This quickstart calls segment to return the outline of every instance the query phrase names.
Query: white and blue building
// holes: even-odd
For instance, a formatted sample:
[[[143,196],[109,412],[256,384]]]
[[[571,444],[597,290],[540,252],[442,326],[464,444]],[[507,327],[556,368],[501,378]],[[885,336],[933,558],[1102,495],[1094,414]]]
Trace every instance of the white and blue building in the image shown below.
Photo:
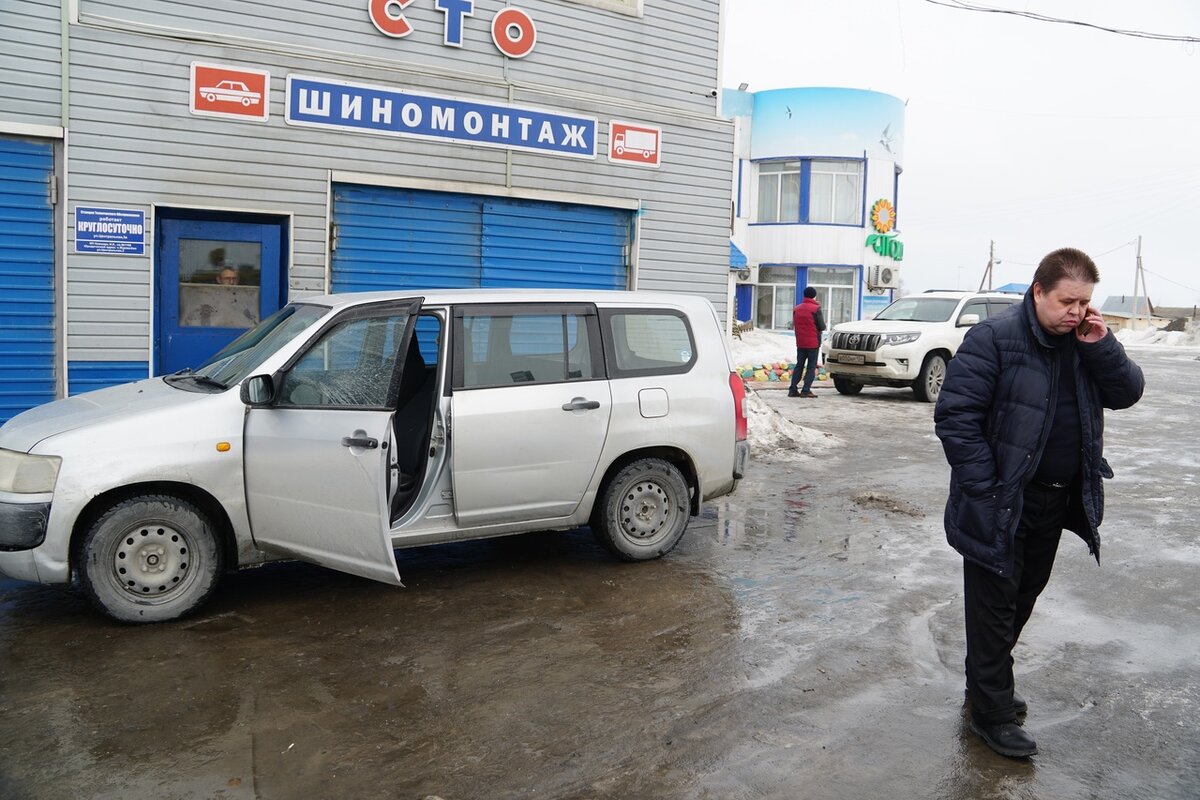
[[[904,253],[898,225],[902,221],[900,195],[904,137],[904,103],[891,95],[859,89],[816,87],[753,91],[726,89],[723,94],[722,113],[735,121],[735,150],[732,189],[734,198],[730,266],[734,284],[735,317],[763,329],[787,330],[790,326],[792,309],[806,286],[814,286],[829,325],[871,316],[889,302],[900,283]]]

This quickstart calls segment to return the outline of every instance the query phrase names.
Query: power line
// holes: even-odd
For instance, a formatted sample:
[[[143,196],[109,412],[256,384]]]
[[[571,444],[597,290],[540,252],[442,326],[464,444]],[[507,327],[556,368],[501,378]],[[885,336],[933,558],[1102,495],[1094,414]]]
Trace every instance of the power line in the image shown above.
[[[1136,240],[1131,240],[1111,249],[1098,254],[1093,255],[1092,258],[1095,259],[1112,253],[1129,246],[1135,244]]]
[[[1073,25],[1131,37],[1163,41],[1194,43],[1200,43],[1199,37],[1154,33],[1125,29],[1107,27],[1102,25],[1075,20],[1048,16],[1032,12],[976,5],[959,0],[924,0],[932,4],[960,10],[1011,15],[1044,22]]]
[[[1193,287],[1190,287],[1156,273],[1143,267],[1143,271],[1163,280],[1176,285],[1193,292],[1200,294],[1200,290]]]

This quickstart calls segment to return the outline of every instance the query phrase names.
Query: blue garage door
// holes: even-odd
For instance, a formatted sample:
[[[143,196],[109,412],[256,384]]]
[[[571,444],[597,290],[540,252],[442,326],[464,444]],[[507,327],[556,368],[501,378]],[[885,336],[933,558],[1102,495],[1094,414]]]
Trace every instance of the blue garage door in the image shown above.
[[[54,224],[50,196],[50,180],[53,169],[52,144],[0,138],[0,425],[22,411],[55,398],[54,351]]]
[[[627,289],[631,215],[627,210],[472,195],[336,184],[334,188],[334,247],[332,257],[332,287],[334,292],[392,289],[523,287],[586,289]]]

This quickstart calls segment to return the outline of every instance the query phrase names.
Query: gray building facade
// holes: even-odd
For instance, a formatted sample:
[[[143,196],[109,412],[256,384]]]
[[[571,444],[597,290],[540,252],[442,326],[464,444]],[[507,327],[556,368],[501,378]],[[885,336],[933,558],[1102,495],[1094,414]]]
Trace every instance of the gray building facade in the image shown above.
[[[192,366],[292,298],[328,291],[483,286],[661,289],[706,295],[724,314],[728,288],[732,123],[718,116],[720,0],[685,3],[640,0],[333,0],[123,3],[104,0],[8,0],[0,27],[0,421],[48,399]]]

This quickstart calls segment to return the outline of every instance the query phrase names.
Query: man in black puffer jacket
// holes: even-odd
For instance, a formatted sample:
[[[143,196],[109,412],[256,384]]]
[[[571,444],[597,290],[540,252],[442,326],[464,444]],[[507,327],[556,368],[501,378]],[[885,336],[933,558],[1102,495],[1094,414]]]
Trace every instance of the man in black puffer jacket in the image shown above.
[[[1063,528],[1080,535],[1099,561],[1099,528],[1103,515],[1103,479],[1113,475],[1102,455],[1103,408],[1124,409],[1139,401],[1145,385],[1142,370],[1128,358],[1090,302],[1099,274],[1092,260],[1080,250],[1065,248],[1050,253],[1041,261],[1023,303],[972,328],[951,362],[935,410],[935,429],[952,470],[944,523],[948,541],[964,558],[966,680],[972,727],[995,752],[1021,758],[1037,753],[1035,740],[1015,722],[1027,705],[1015,692],[1011,652],[1050,574]]]

